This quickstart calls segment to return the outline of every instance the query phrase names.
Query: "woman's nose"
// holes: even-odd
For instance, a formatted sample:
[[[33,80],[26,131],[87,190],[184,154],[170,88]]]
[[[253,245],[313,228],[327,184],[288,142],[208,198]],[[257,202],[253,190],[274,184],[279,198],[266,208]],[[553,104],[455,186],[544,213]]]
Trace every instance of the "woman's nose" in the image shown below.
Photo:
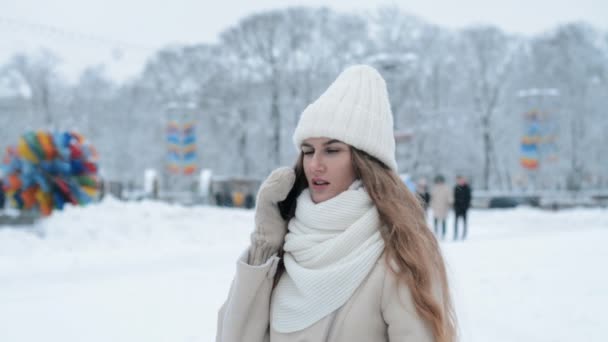
[[[311,164],[311,169],[316,172],[325,170],[324,169],[324,164],[323,159],[320,153],[315,152],[312,157]]]

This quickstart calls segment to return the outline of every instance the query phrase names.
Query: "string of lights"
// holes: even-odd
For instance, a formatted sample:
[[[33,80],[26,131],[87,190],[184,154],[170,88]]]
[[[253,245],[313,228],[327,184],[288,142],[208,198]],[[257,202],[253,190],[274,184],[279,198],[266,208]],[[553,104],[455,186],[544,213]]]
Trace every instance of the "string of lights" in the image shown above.
[[[158,50],[149,46],[127,42],[96,35],[76,31],[50,25],[28,22],[6,17],[0,15],[0,31],[4,29],[8,30],[25,31],[32,33],[64,40],[69,41],[75,44],[91,44],[102,45],[123,50],[136,50],[140,52],[149,53]]]

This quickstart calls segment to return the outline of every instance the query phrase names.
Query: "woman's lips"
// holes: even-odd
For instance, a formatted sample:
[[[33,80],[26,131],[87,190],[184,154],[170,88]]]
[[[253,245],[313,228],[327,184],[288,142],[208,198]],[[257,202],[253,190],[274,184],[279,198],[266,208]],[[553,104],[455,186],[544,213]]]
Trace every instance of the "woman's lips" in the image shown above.
[[[313,183],[312,186],[313,190],[316,191],[321,191],[327,189],[327,188],[329,185],[329,183],[319,184],[317,184]]]
[[[326,181],[326,180],[318,178],[313,178],[310,185],[314,191],[321,191],[327,189],[328,185],[329,187],[329,182]]]

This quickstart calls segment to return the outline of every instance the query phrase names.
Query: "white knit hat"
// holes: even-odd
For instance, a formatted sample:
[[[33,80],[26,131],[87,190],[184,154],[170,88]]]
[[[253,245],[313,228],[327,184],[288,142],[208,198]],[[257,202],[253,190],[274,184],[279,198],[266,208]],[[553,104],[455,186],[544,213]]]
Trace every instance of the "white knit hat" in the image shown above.
[[[293,140],[298,150],[305,139],[323,137],[336,139],[368,153],[381,161],[391,169],[397,172],[397,165],[395,157],[395,142],[393,128],[393,117],[390,106],[386,85],[384,80],[377,70],[367,65],[355,65],[344,70],[323,94],[303,111],[293,136]]]

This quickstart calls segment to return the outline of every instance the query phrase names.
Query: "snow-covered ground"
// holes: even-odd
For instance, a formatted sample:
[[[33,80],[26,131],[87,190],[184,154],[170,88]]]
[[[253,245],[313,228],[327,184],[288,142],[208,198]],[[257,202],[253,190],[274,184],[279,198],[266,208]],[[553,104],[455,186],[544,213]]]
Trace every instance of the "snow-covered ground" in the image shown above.
[[[130,341],[214,341],[216,313],[227,293],[237,257],[246,246],[252,226],[253,212],[247,210],[175,206],[153,202],[126,203],[107,198],[103,203],[85,208],[70,208],[30,227],[0,227],[0,342],[35,341]],[[443,242],[442,246],[448,263],[463,341],[491,342],[534,341],[608,341],[608,273],[605,266],[608,261],[608,210],[586,209],[546,212],[528,208],[473,211],[470,218],[470,239],[465,242]]]

